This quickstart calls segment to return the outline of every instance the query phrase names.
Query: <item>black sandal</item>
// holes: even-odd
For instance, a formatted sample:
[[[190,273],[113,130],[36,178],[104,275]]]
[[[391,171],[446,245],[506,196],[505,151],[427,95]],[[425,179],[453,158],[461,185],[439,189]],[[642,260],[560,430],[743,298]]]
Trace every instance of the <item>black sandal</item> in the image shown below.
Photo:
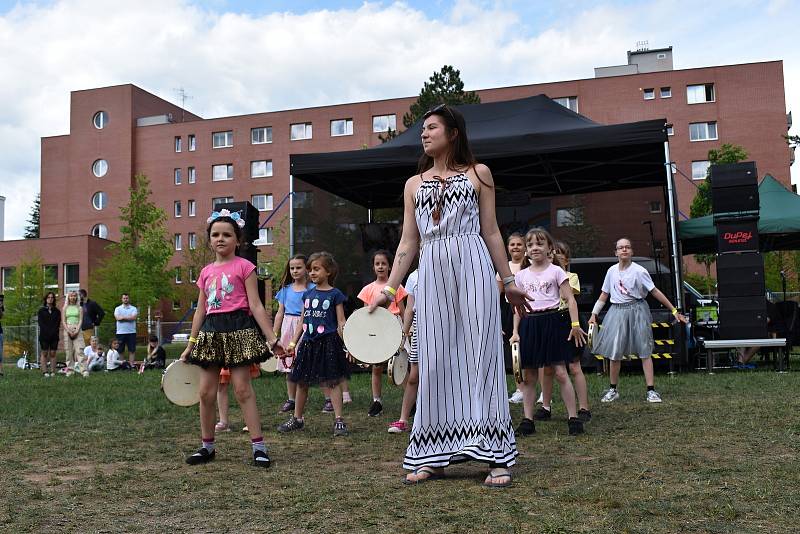
[[[207,463],[214,460],[215,456],[215,450],[210,451],[204,447],[201,447],[197,452],[186,458],[186,463],[190,465],[198,465]]]
[[[253,464],[260,467],[267,468],[271,467],[271,461],[268,455],[265,451],[257,450],[253,452]]]

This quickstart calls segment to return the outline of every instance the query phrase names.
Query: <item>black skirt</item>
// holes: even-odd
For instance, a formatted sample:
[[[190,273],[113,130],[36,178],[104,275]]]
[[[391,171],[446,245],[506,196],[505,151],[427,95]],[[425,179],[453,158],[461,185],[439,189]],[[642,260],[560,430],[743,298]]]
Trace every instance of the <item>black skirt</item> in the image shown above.
[[[568,310],[549,310],[531,314],[522,319],[519,326],[520,348],[522,367],[527,369],[540,368],[560,364],[569,364],[575,355],[574,341],[567,341],[571,328]]]
[[[206,315],[204,322],[198,335],[196,343],[187,361],[205,368],[212,366],[228,368],[256,364],[265,361],[273,356],[263,335],[253,317],[243,310],[238,310],[231,312]]]
[[[296,354],[288,380],[305,385],[318,385],[324,387],[334,387],[342,381],[350,378],[349,363],[345,355],[343,342],[340,336],[335,332],[308,340],[304,338],[297,347]]]

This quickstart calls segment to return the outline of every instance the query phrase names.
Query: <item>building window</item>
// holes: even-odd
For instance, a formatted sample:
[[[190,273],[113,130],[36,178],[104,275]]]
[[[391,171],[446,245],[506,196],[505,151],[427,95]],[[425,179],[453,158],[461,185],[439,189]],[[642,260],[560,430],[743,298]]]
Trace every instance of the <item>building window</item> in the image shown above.
[[[670,136],[674,135],[674,127],[671,125],[666,127],[666,131],[668,136]]]
[[[225,131],[223,132],[214,132],[212,135],[212,147],[215,148],[233,147],[233,131]]]
[[[265,228],[259,228],[259,240],[268,245],[272,245],[274,243],[273,239],[274,237],[273,232],[273,228],[269,227]]]
[[[197,281],[196,278],[193,267],[192,269],[190,266],[188,269],[188,278],[191,283],[195,283]]]
[[[16,267],[2,267],[2,287],[3,291],[14,289],[16,285],[14,280],[16,271]]]
[[[309,243],[314,241],[315,235],[315,228],[310,226],[303,226],[299,225],[296,227],[295,240],[298,243]]]
[[[79,264],[64,264],[64,292],[74,289],[78,289],[80,284],[80,268]]]
[[[173,300],[172,305],[172,310],[174,311],[176,311],[180,310],[181,306],[181,301],[179,300]]]
[[[259,144],[272,143],[272,127],[259,127],[251,129],[251,144]]]
[[[297,140],[312,139],[312,123],[298,123],[296,124],[291,124],[290,140]]]
[[[181,214],[182,210],[181,201],[174,201],[174,217],[179,218],[183,215]]]
[[[196,149],[196,136],[193,134],[189,134],[188,137],[188,150],[191,151],[195,151]]]
[[[179,168],[175,168],[174,171],[174,184],[179,186],[182,182],[182,176],[181,169]]]
[[[311,208],[313,200],[313,193],[310,191],[298,191],[294,193],[294,200],[293,204],[295,208]]]
[[[373,133],[379,133],[386,132],[390,130],[396,130],[396,117],[395,113],[390,115],[385,115],[373,116],[373,124],[372,129]]]
[[[216,211],[219,204],[229,203],[234,201],[234,197],[216,197],[212,198],[212,211]]]
[[[176,266],[175,271],[175,282],[176,284],[180,284],[182,283],[181,272],[181,268]],[[174,309],[174,304],[173,307]]]
[[[262,160],[258,161],[251,161],[251,177],[254,178],[264,177],[268,177],[273,175],[273,168],[271,160]]]
[[[178,251],[182,250],[182,235],[180,234],[174,234],[174,248],[177,252]]]
[[[194,184],[196,181],[196,171],[195,167],[188,167],[188,175],[187,180],[189,184]]]
[[[257,210],[262,211],[269,211],[273,210],[273,194],[258,194],[251,196],[251,203]]]
[[[568,97],[562,97],[554,98],[553,101],[577,113],[578,111],[578,96],[570,96]]]
[[[103,129],[108,123],[108,116],[107,112],[103,111],[99,111],[94,114],[93,119],[93,124],[96,129]]]
[[[717,124],[716,122],[705,122],[701,123],[690,123],[690,141],[699,141],[716,140],[718,139]]]
[[[108,229],[106,225],[102,224],[97,224],[92,227],[91,235],[101,238],[106,239],[108,235]]]
[[[333,136],[344,136],[353,135],[353,119],[339,119],[337,120],[330,120],[330,134],[333,138]]]
[[[187,206],[188,216],[192,217],[196,216],[196,201],[192,199],[190,199]]]
[[[710,162],[706,160],[699,161],[694,161],[691,163],[692,175],[692,180],[702,180],[706,179],[708,174],[708,170],[710,166]]]
[[[584,224],[584,215],[583,208],[579,207],[573,207],[569,208],[558,208],[556,211],[556,227],[581,226]]]
[[[95,193],[92,198],[92,206],[97,210],[101,210],[105,208],[107,204],[107,196],[105,192],[100,191]]]
[[[651,100],[655,99],[655,89],[653,88],[645,88],[647,89],[643,89],[643,94],[644,100]]]
[[[188,245],[190,250],[195,250],[196,248],[197,242],[196,233],[192,232],[191,232],[189,233],[188,234]]]
[[[102,159],[99,159],[93,162],[92,169],[93,174],[97,177],[102,177],[106,175],[108,170],[108,164],[106,160]]]
[[[174,140],[174,144],[175,152],[179,154],[182,150],[182,138],[179,136],[175,136]]]
[[[649,205],[649,210],[651,214],[657,214],[662,212],[662,205],[661,201],[651,201],[647,204]]]
[[[687,103],[692,104],[714,102],[715,98],[714,84],[712,83],[707,84],[691,85],[687,86]]]
[[[216,165],[212,166],[212,181],[218,181],[233,180],[233,164],[223,164],[221,165]]]
[[[672,96],[671,91],[671,87],[661,87],[660,90],[660,98],[671,98]]]

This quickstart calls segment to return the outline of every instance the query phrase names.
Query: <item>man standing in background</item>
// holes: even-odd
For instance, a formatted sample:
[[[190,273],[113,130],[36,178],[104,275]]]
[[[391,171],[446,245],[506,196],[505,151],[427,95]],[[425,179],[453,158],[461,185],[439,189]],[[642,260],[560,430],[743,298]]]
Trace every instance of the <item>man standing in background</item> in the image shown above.
[[[81,302],[83,309],[83,320],[81,328],[86,346],[89,346],[91,337],[95,334],[95,328],[99,326],[105,314],[101,306],[96,302],[88,298],[88,294],[85,288],[79,290]]]
[[[120,356],[127,346],[129,363],[132,367],[135,361],[136,341],[136,320],[138,315],[138,311],[136,307],[130,304],[129,296],[126,292],[121,295],[122,304],[116,307],[114,313],[116,321],[116,337],[120,345]]]

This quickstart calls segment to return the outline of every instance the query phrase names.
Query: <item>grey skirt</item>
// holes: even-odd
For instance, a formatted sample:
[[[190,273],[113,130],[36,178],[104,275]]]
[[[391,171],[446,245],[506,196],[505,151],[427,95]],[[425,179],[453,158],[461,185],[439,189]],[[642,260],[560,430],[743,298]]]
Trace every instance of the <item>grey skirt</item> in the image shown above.
[[[621,304],[613,304],[603,319],[602,327],[595,335],[591,352],[611,360],[622,360],[634,355],[640,358],[647,358],[651,356],[654,345],[651,326],[652,320],[649,307],[645,299]]]

